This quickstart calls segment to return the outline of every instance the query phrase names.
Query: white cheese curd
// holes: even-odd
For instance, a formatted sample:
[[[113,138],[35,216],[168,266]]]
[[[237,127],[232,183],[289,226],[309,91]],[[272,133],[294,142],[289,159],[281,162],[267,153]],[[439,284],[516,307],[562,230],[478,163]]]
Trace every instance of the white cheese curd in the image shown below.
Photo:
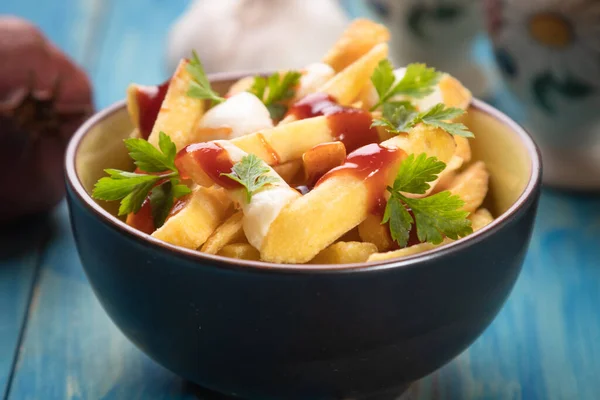
[[[284,207],[292,201],[300,197],[299,193],[290,187],[282,180],[283,185],[275,184],[265,188],[253,195],[250,203],[243,202],[242,207],[244,215],[243,226],[244,231],[249,243],[258,250],[260,250],[265,237],[269,231],[271,225]]]
[[[300,196],[298,192],[292,188],[270,167],[264,163],[270,170],[269,175],[278,179],[278,181],[265,187],[253,195],[250,203],[245,202],[245,195],[240,191],[234,191],[239,193],[233,194],[234,200],[239,202],[242,208],[244,215],[243,228],[249,243],[258,250],[260,250],[265,237],[269,230],[272,223],[283,208],[289,203]],[[217,140],[216,143],[228,152],[229,156],[233,163],[237,163],[247,154],[236,146],[227,141]]]
[[[300,83],[296,93],[296,99],[300,99],[310,93],[315,92],[335,75],[335,71],[328,64],[322,63],[312,63],[305,68],[305,72],[300,79]]]
[[[217,105],[206,112],[198,124],[198,128],[218,128],[227,127],[231,129],[229,139],[231,139],[249,134],[263,129],[272,128],[273,124],[268,110],[264,104],[253,94],[246,92],[241,92],[229,98],[222,103]]]

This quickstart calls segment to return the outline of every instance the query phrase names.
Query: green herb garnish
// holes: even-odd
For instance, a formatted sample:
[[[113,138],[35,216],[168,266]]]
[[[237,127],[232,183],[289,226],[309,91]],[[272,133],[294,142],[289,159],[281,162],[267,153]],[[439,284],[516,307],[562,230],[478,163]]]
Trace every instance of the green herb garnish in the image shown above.
[[[156,229],[162,226],[171,209],[174,199],[187,195],[192,191],[185,185],[180,184],[180,175],[175,165],[176,147],[167,134],[161,131],[159,135],[159,150],[143,139],[133,138],[123,140],[130,156],[134,161],[136,166],[141,170],[150,174],[135,173],[113,169],[106,169],[105,172],[111,176],[101,178],[95,185],[92,195],[94,199],[109,201],[121,200],[118,215],[125,215],[131,213],[137,213],[145,200],[149,197]]]
[[[270,170],[262,160],[253,154],[249,154],[244,157],[232,167],[232,173],[221,174],[243,185],[246,192],[246,197],[247,203],[251,203],[252,195],[261,190],[264,186],[279,181],[276,177],[267,174]]]
[[[446,108],[444,104],[440,103],[428,110],[420,113],[409,103],[404,102],[395,104],[389,103],[384,104],[382,117],[373,121],[372,126],[385,126],[389,132],[398,134],[407,131],[419,123],[421,123],[439,128],[453,135],[472,138],[474,136],[463,123],[458,123],[446,122],[464,114],[464,110],[452,107]]]
[[[196,52],[192,50],[192,57],[186,67],[186,71],[191,75],[193,79],[190,83],[186,96],[201,99],[206,99],[211,100],[213,104],[218,104],[224,102],[225,98],[219,96],[211,87],[201,62]]]
[[[298,84],[301,77],[301,73],[296,71],[289,71],[282,76],[277,72],[267,77],[255,76],[253,84],[249,90],[252,94],[256,95],[266,106],[273,120],[278,120],[282,118],[287,111],[287,107],[284,102],[294,97],[295,93],[295,88]]]
[[[381,60],[371,77],[371,80],[376,90],[379,97],[378,102],[371,108],[371,112],[387,102],[392,98],[399,95],[417,98],[422,98],[433,93],[435,85],[438,83],[442,75],[433,68],[429,68],[424,64],[413,63],[407,66],[406,72],[402,79],[395,85],[395,77],[390,60]]]
[[[464,202],[459,196],[453,195],[447,190],[424,198],[410,198],[401,193],[425,194],[430,187],[429,183],[435,180],[438,174],[442,172],[446,165],[434,157],[427,157],[424,152],[417,157],[412,154],[405,159],[400,167],[396,178],[392,187],[387,188],[391,195],[386,206],[382,223],[389,223],[392,239],[404,248],[407,244],[412,225],[416,224],[418,239],[422,242],[441,243],[444,237],[456,239],[472,233],[471,221],[467,218],[469,213],[460,209],[464,206]],[[411,209],[414,217],[408,212],[407,207]]]

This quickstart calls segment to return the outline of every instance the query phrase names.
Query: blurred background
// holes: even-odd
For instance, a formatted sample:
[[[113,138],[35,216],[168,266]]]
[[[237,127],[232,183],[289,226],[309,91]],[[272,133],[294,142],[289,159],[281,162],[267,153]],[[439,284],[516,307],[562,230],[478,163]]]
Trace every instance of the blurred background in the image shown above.
[[[550,170],[555,184],[586,193],[544,189],[534,237],[524,270],[506,306],[483,336],[451,364],[414,385],[406,396],[416,399],[598,399],[600,367],[600,198],[599,96],[600,66],[600,4],[595,0],[121,0],[1,0],[0,14],[18,16],[34,23],[53,44],[83,69],[92,84],[89,92],[82,77],[70,104],[83,104],[82,117],[122,99],[129,83],[154,84],[167,80],[177,60],[195,47],[209,72],[301,67],[320,58],[352,17],[368,17],[387,24],[393,35],[391,59],[399,66],[414,61],[422,61],[457,76],[476,94],[527,126],[545,150],[545,169]],[[194,389],[148,359],[116,330],[93,296],[76,255],[65,206],[63,202],[48,215],[6,226],[0,240],[0,393],[11,399],[97,398],[142,399],[197,398]],[[8,87],[27,87],[23,65],[28,62],[44,71],[49,64],[43,59],[30,59],[36,48],[25,33],[4,34],[0,23],[0,118],[6,110]],[[4,192],[18,183],[0,181]],[[80,75],[69,65],[70,77]],[[3,172],[12,166],[0,163]],[[32,209],[44,209],[36,203]]]

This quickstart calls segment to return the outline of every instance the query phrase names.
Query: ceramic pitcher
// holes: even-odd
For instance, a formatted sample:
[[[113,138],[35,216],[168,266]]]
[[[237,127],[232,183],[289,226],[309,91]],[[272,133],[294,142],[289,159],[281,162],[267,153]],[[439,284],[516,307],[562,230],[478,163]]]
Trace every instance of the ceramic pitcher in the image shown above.
[[[600,189],[600,0],[485,0],[487,27],[494,46],[495,59],[505,83],[521,102],[525,126],[533,135],[541,148],[544,164],[544,179],[547,184],[574,189]]]

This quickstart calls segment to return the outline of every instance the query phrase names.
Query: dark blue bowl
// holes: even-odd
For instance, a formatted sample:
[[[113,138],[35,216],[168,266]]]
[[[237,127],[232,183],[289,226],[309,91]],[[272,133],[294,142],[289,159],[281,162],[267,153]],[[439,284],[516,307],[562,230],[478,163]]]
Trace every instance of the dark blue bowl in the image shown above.
[[[491,322],[511,291],[521,268],[532,230],[539,195],[541,167],[537,149],[526,132],[502,113],[479,101],[474,101],[466,123],[477,136],[473,143],[474,158],[485,160],[492,175],[488,206],[499,218],[479,232],[439,249],[397,261],[344,265],[293,266],[234,260],[178,248],[136,231],[111,214],[113,205],[95,202],[88,193],[107,167],[128,168],[129,162],[122,140],[132,130],[123,101],[93,116],[73,137],[66,155],[68,197],[72,224],[81,260],[93,289],[111,318],[129,339],[160,364],[203,387],[229,395],[252,399],[283,399],[392,398],[413,382],[447,363],[473,342]],[[216,82],[226,86],[230,80]]]

